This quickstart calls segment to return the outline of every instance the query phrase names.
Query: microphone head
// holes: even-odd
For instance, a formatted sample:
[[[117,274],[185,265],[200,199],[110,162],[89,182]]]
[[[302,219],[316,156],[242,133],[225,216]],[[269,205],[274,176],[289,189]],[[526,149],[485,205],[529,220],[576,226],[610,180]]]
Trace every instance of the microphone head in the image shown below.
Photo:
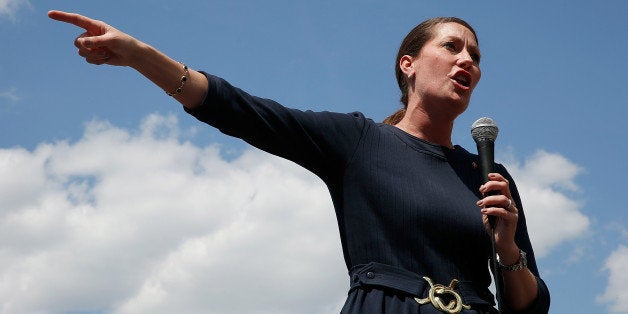
[[[476,142],[488,140],[494,142],[498,134],[498,128],[494,121],[490,118],[486,117],[482,117],[473,123],[471,127],[471,133],[473,138]]]

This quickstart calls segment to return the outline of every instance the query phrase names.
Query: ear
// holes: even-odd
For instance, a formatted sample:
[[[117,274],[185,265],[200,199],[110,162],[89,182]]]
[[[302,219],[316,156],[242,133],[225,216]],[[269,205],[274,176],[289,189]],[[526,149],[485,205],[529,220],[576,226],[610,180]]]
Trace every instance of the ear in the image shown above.
[[[401,57],[399,62],[399,66],[402,72],[409,78],[410,78],[415,75],[415,71],[412,65],[413,60],[414,58],[408,55],[405,55]]]

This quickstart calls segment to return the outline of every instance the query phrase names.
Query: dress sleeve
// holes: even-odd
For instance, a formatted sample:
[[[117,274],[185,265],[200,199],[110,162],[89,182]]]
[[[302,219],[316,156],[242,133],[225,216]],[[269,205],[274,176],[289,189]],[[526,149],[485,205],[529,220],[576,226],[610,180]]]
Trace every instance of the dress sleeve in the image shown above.
[[[496,167],[498,172],[504,176],[509,182],[511,194],[517,206],[519,215],[517,228],[515,236],[515,241],[518,247],[527,254],[528,267],[535,276],[538,284],[538,296],[532,306],[522,313],[533,313],[535,314],[548,313],[550,305],[550,294],[547,286],[540,276],[534,253],[528,233],[525,215],[521,199],[514,180],[503,166],[497,163]],[[509,310],[506,313],[516,313]],[[519,313],[523,312],[515,312]]]
[[[203,72],[208,78],[208,93],[202,105],[194,109],[184,109],[189,113],[201,121],[215,127],[225,134],[240,138],[252,145],[270,153],[293,161],[325,179],[341,170],[350,160],[369,121],[360,113],[340,114],[342,113],[304,111],[287,108],[272,100],[253,96],[240,89],[233,86],[223,79]]]

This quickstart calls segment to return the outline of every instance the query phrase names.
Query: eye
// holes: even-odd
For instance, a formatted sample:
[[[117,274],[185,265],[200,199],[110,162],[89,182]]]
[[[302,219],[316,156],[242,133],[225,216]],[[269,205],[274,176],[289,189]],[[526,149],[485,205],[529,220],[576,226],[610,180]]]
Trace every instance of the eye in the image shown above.
[[[456,50],[456,44],[452,41],[447,42],[443,43],[443,47],[444,47],[449,50],[453,52],[457,51]]]

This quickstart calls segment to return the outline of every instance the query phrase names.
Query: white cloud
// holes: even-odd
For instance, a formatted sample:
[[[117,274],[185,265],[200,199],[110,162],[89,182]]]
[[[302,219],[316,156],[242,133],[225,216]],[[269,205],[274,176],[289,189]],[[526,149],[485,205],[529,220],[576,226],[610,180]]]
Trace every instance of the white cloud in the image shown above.
[[[146,119],[138,132],[133,133],[102,122],[90,122],[83,138],[75,143],[60,142],[40,145],[32,152],[17,148],[0,150],[0,251],[0,313],[54,313],[103,309],[115,313],[337,313],[347,288],[347,279],[331,202],[324,186],[319,179],[291,163],[255,150],[247,151],[231,163],[223,160],[217,147],[198,147],[177,139],[177,123],[174,118],[153,115]]]
[[[586,233],[590,224],[589,218],[579,211],[583,204],[571,195],[580,189],[574,181],[575,177],[582,172],[582,169],[561,155],[540,151],[526,159],[522,165],[510,156],[504,164],[515,180],[522,199],[524,209],[526,216],[529,234],[537,257],[544,257],[554,248],[566,241],[575,239]]]
[[[7,99],[14,102],[19,100],[20,99],[16,92],[17,91],[16,88],[13,87],[3,92],[0,92],[0,98],[1,98]]]
[[[18,9],[23,6],[31,7],[30,1],[26,0],[0,0],[0,18],[5,17],[6,17],[12,20],[15,19],[15,14]]]
[[[180,140],[177,120],[173,117],[150,115],[135,132],[97,121],[89,123],[82,138],[76,143],[62,142],[40,144],[33,152],[19,148],[0,149],[0,313],[58,313],[99,310],[114,313],[337,313],[343,303],[348,284],[333,209],[327,190],[319,179],[294,164],[255,150],[248,150],[233,161],[224,161],[217,146],[200,147]],[[579,190],[573,179],[581,170],[559,155],[540,152],[521,165],[514,163],[508,166],[524,196],[530,231],[538,254],[545,255],[551,248],[577,236],[587,229],[588,219],[577,211],[581,205],[566,194]],[[549,229],[547,223],[559,220],[567,222]]]
[[[628,272],[626,272],[626,267],[628,264],[628,246],[620,245],[607,259],[603,270],[608,271],[608,284],[603,295],[599,296],[597,300],[598,302],[610,304],[610,311],[616,313],[628,313],[628,286],[626,286],[626,282],[628,282]]]

